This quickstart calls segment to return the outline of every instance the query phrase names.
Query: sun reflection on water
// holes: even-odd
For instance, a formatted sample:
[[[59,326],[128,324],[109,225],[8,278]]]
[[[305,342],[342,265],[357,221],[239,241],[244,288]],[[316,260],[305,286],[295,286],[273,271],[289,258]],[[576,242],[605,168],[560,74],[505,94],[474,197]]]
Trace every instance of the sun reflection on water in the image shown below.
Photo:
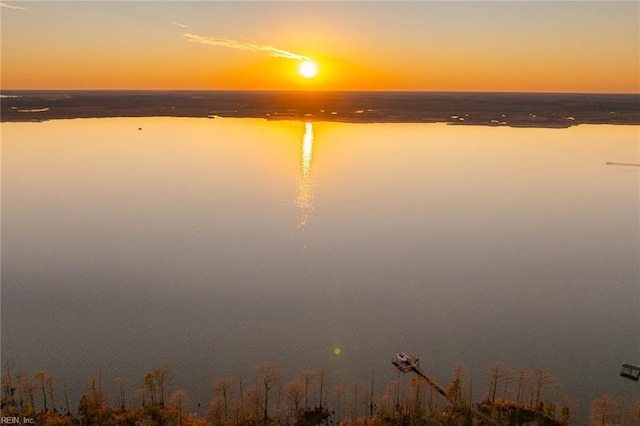
[[[314,137],[313,124],[307,122],[305,125],[305,132],[303,138],[301,151],[300,174],[298,184],[298,195],[296,198],[296,204],[300,211],[298,219],[298,228],[304,229],[308,221],[309,215],[312,209],[312,205],[313,193],[312,195],[313,183],[311,173],[312,172],[313,150]]]

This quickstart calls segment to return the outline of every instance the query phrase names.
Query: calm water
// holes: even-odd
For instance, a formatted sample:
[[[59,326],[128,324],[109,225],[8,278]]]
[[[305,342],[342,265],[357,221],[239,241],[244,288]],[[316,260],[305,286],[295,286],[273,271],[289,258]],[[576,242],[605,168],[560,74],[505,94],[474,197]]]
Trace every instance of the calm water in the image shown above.
[[[584,411],[589,400],[605,393],[624,400],[637,397],[637,385],[618,376],[621,362],[640,363],[639,168],[606,165],[606,161],[639,162],[639,127],[623,126],[582,126],[561,130],[447,126],[438,124],[358,124],[277,122],[249,119],[92,119],[2,124],[2,356],[12,356],[19,371],[45,370],[83,390],[90,377],[101,371],[106,382],[123,375],[137,383],[148,369],[164,363],[174,367],[174,388],[185,388],[193,401],[207,403],[211,380],[239,374],[251,375],[256,362],[279,362],[291,378],[301,370],[328,367],[335,382],[360,380],[367,383],[373,370],[381,388],[396,377],[389,360],[399,350],[417,354],[426,370],[446,385],[457,362],[465,364],[480,398],[485,390],[485,370],[502,361],[511,368],[548,369],[559,379],[558,395],[570,394]]]

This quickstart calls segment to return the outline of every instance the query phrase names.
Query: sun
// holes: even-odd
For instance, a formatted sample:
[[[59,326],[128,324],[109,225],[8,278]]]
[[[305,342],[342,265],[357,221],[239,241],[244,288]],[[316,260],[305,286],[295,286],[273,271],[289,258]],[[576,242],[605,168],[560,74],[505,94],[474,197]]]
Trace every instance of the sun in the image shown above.
[[[318,72],[318,67],[316,63],[310,60],[302,61],[298,67],[298,72],[301,77],[309,79],[316,76]]]

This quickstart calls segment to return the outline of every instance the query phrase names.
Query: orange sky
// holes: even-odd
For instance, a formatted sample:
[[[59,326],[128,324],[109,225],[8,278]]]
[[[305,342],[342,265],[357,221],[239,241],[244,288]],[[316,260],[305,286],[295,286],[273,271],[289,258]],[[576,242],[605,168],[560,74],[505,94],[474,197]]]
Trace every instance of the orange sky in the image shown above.
[[[2,89],[131,89],[380,90],[596,92],[638,92],[640,43],[638,15],[640,4],[636,2],[270,2],[40,2],[17,1],[2,3]],[[298,59],[269,56],[274,52],[254,46],[263,46],[314,59],[321,69],[317,78],[306,80],[297,75]],[[184,36],[191,33],[202,39],[225,40],[211,45]]]

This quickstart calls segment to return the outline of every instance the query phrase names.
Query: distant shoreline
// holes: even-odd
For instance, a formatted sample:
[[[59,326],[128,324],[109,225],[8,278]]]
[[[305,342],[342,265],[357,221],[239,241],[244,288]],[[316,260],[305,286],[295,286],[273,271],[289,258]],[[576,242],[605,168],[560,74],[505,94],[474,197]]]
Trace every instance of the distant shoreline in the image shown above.
[[[126,117],[255,118],[274,120],[323,121],[358,123],[445,123],[455,125],[471,125],[540,128],[567,128],[581,124],[640,125],[640,94],[511,93],[473,92],[330,92],[238,91],[86,91],[63,90],[39,91],[9,90],[2,92],[0,118],[2,122],[38,122],[58,119]]]

